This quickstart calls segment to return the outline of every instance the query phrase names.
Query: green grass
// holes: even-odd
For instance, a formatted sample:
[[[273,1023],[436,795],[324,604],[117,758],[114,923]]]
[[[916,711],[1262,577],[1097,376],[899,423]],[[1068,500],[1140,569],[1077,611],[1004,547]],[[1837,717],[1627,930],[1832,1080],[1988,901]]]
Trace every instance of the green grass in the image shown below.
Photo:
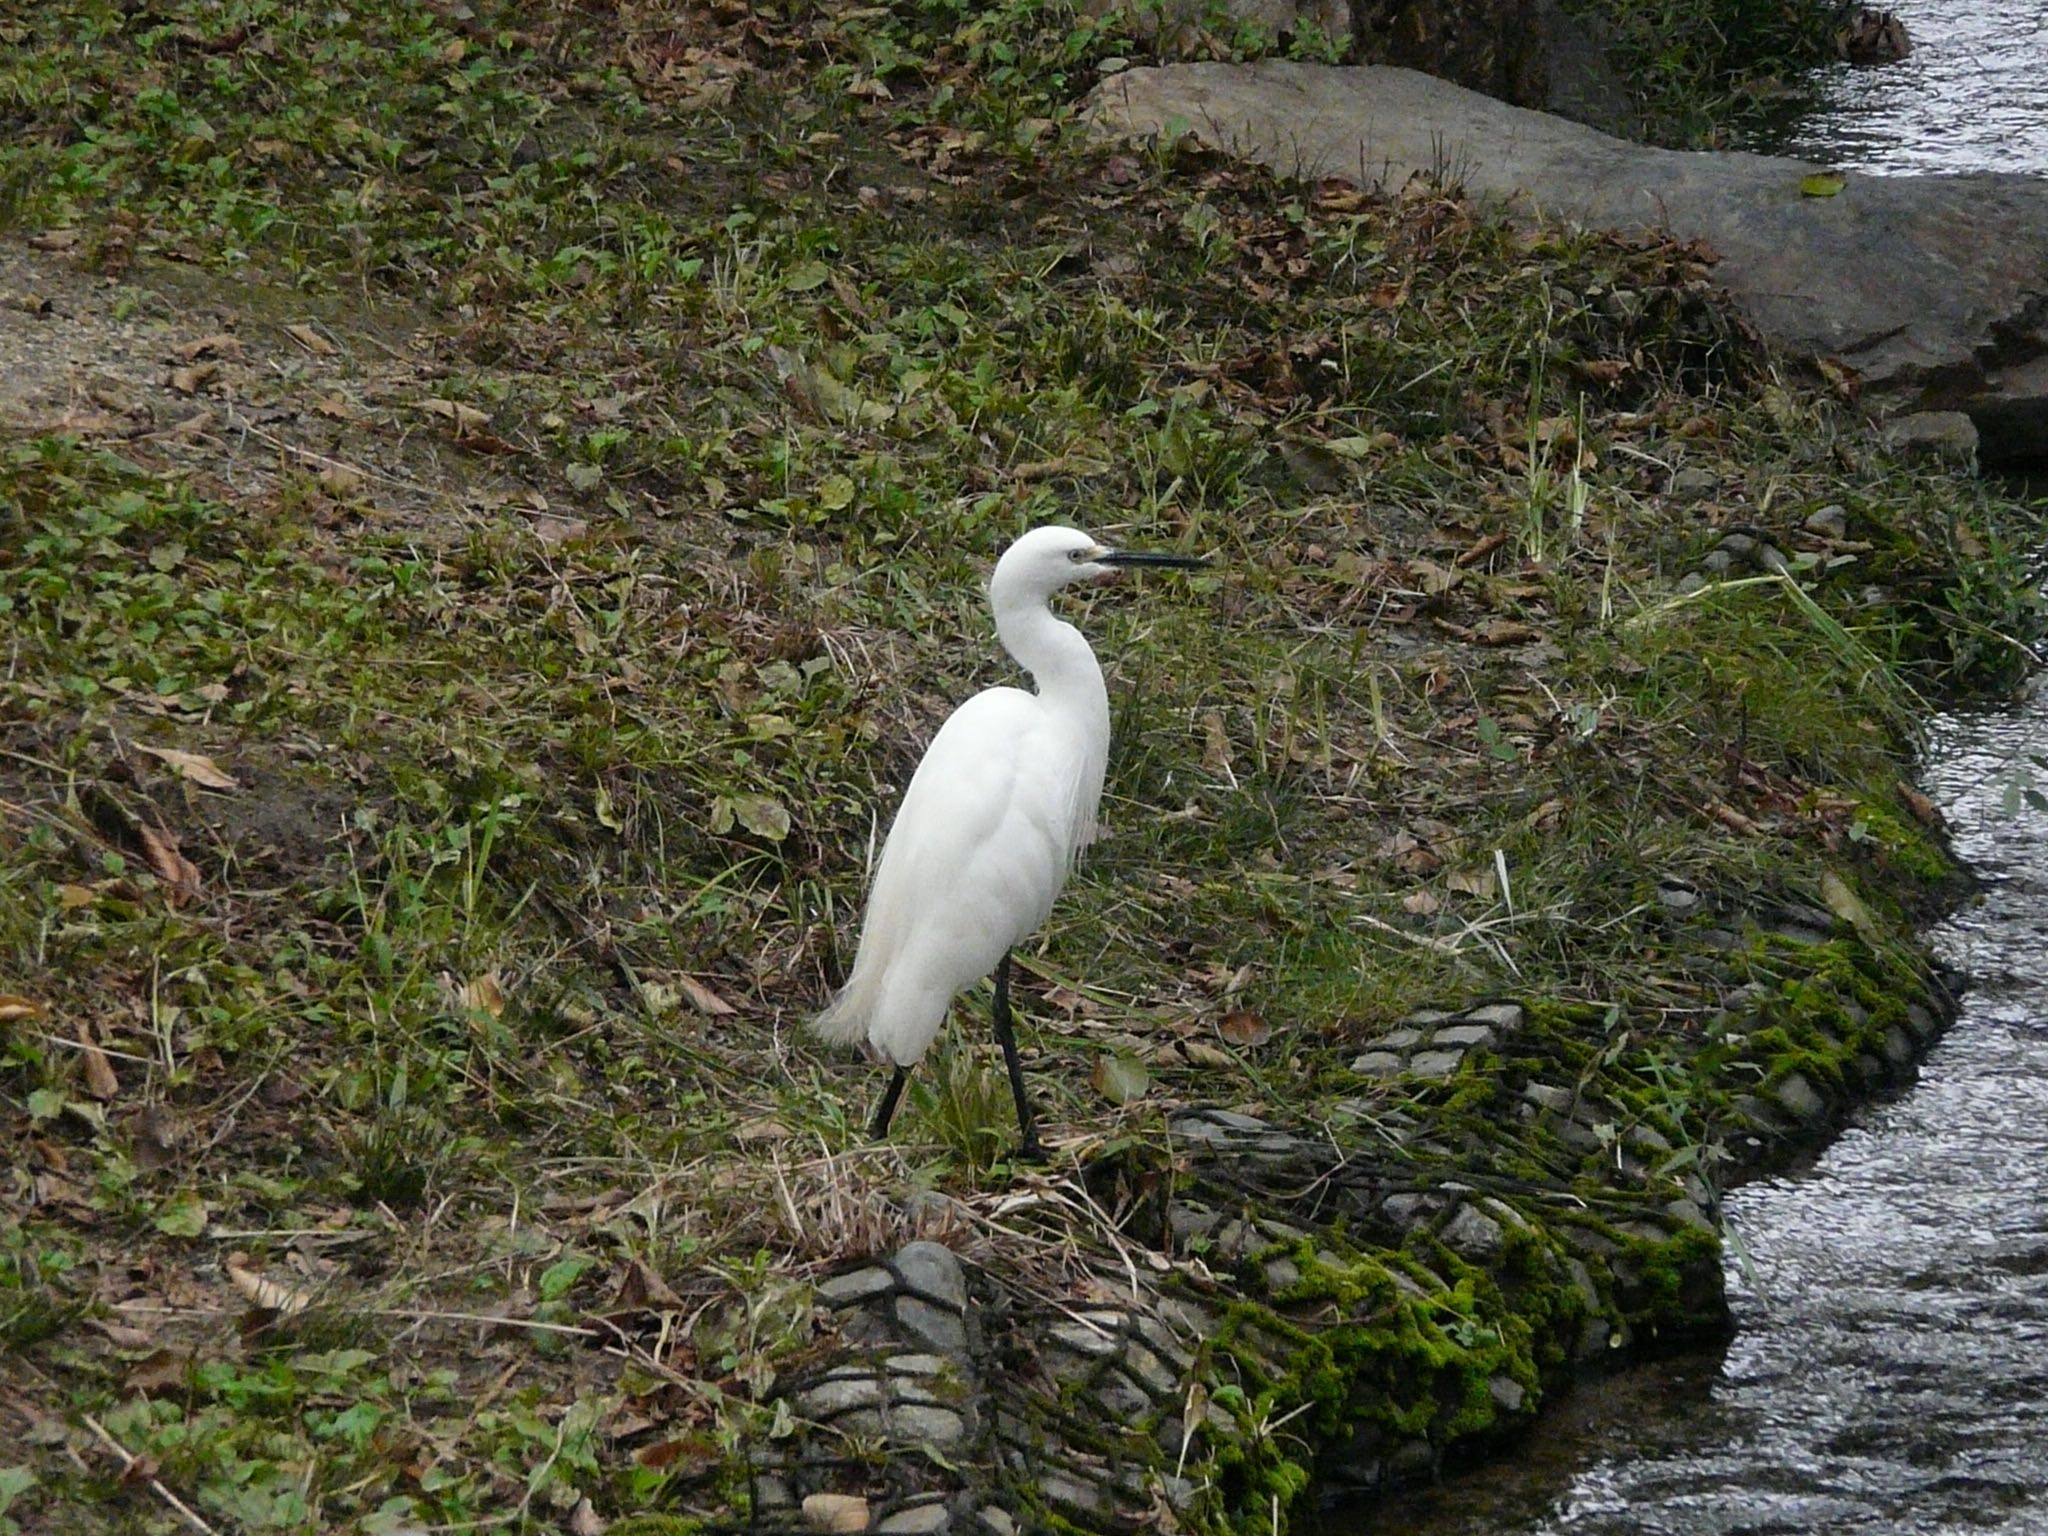
[[[1192,1100],[1283,1112],[1349,1091],[1352,1047],[1414,1006],[1511,992],[1630,1009],[1657,1061],[1688,1062],[1721,962],[1638,918],[1662,877],[1684,877],[1735,906],[1813,892],[1824,864],[1896,909],[1942,871],[1897,789],[1923,698],[2009,683],[2037,626],[2009,504],[1875,459],[1832,403],[1778,384],[1682,254],[1516,232],[1448,198],[1380,205],[1205,164],[1084,152],[1071,109],[1117,31],[1052,8],[692,11],[634,8],[481,7],[475,18],[384,0],[358,7],[43,4],[12,27],[0,71],[0,207],[15,234],[67,231],[73,259],[146,295],[173,260],[198,270],[267,356],[279,326],[317,315],[350,358],[396,359],[332,438],[287,372],[294,417],[264,430],[372,473],[337,478],[311,459],[44,436],[0,449],[0,994],[0,1116],[31,1155],[0,1207],[0,1320],[44,1412],[98,1422],[211,1521],[270,1530],[557,1523],[584,1497],[601,1513],[722,1508],[721,1457],[776,1428],[758,1389],[823,1349],[803,1288],[826,1264],[906,1235],[903,1192],[1006,1184],[1006,1089],[982,1030],[965,1027],[919,1077],[891,1149],[861,1145],[876,1074],[813,1049],[799,1029],[851,958],[867,842],[947,706],[1000,678],[978,583],[1009,536],[1050,518],[1221,557],[1215,574],[1074,604],[1113,672],[1108,838],[1020,963],[1031,1084],[1064,1155],[1155,1138],[1164,1110]],[[1782,538],[1827,501],[1850,511],[1850,558],[1680,604],[1670,594],[1721,522]],[[9,1515],[27,1529],[144,1530],[165,1510],[98,1447],[81,1463],[39,1453]],[[621,1293],[643,1264],[698,1324],[663,1335]],[[1707,512],[1658,494],[1675,462],[1712,465],[1731,489]],[[1105,1051],[1143,1061],[1149,1092],[1112,1107],[1090,1083]],[[1274,1026],[1261,1046],[1218,1037],[1233,1010]],[[233,787],[197,780],[149,747],[202,755]],[[1621,285],[1644,300],[1618,321],[1597,296]],[[228,1263],[283,1290],[238,1291]]]

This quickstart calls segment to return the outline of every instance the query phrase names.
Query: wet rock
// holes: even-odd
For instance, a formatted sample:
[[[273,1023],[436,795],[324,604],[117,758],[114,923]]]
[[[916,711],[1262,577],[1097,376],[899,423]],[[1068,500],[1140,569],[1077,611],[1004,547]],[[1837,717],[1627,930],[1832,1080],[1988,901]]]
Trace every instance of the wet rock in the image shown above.
[[[1299,1284],[1301,1279],[1299,1268],[1291,1259],[1277,1258],[1264,1265],[1264,1275],[1269,1293],[1277,1293]]]
[[[1115,1333],[1105,1331],[1093,1325],[1078,1321],[1071,1321],[1052,1326],[1048,1336],[1062,1346],[1084,1357],[1098,1359],[1115,1355],[1119,1349],[1119,1340]]]
[[[929,1445],[944,1451],[958,1445],[965,1437],[966,1425],[961,1413],[945,1407],[914,1404],[894,1406],[889,1416],[889,1428],[892,1438],[903,1442]]]
[[[1402,1059],[1399,1055],[1383,1051],[1369,1051],[1355,1058],[1351,1065],[1351,1070],[1359,1075],[1380,1076],[1396,1075],[1402,1067]]]
[[[1774,1099],[1799,1120],[1809,1121],[1819,1119],[1827,1113],[1827,1103],[1801,1074],[1793,1073],[1784,1078],[1772,1091]]]
[[[1686,596],[1703,589],[1708,583],[1708,577],[1701,571],[1692,571],[1683,576],[1676,585],[1677,595]]]
[[[1703,899],[1697,889],[1688,883],[1676,880],[1666,879],[1659,882],[1657,889],[1658,900],[1666,909],[1675,913],[1685,913],[1696,909]]]
[[[1708,553],[1702,560],[1702,569],[1713,576],[1723,576],[1732,571],[1738,564],[1737,557],[1724,548],[1716,548]]]
[[[1900,1026],[1892,1025],[1886,1031],[1882,1046],[1883,1053],[1887,1061],[1895,1068],[1901,1068],[1912,1062],[1915,1056],[1914,1042]]]
[[[1152,1402],[1142,1389],[1124,1372],[1112,1369],[1103,1373],[1091,1389],[1094,1398],[1108,1416],[1107,1422],[1128,1424],[1138,1422],[1153,1410]]]
[[[1526,1390],[1512,1378],[1504,1375],[1498,1375],[1489,1379],[1488,1388],[1490,1398],[1503,1413],[1513,1414],[1520,1412],[1526,1399]]]
[[[1419,1043],[1423,1038],[1422,1032],[1415,1028],[1406,1027],[1393,1030],[1368,1043],[1369,1048],[1387,1051],[1401,1051],[1409,1049]]]
[[[889,1356],[884,1363],[887,1370],[894,1375],[927,1376],[940,1374],[948,1368],[948,1362],[940,1356],[920,1353],[908,1353]]]
[[[1488,1024],[1505,1036],[1521,1027],[1524,1017],[1524,1011],[1521,1005],[1510,1002],[1498,1002],[1469,1009],[1461,1017],[1462,1022]]]
[[[1178,1391],[1181,1379],[1180,1372],[1168,1366],[1164,1360],[1143,1344],[1132,1342],[1127,1347],[1123,1363],[1125,1368],[1153,1398],[1169,1398]]]
[[[1576,1096],[1572,1090],[1556,1085],[1531,1082],[1522,1089],[1522,1097],[1528,1102],[1543,1110],[1562,1115],[1570,1114],[1576,1102]]]
[[[796,1410],[806,1417],[822,1420],[831,1418],[849,1409],[879,1405],[883,1398],[880,1382],[871,1376],[862,1375],[829,1379],[799,1394],[795,1401]]]
[[[1015,1521],[1006,1511],[995,1505],[984,1505],[977,1513],[977,1519],[992,1536],[1015,1536],[1017,1529]]]
[[[1102,1489],[1058,1471],[1043,1473],[1039,1480],[1039,1491],[1046,1501],[1056,1507],[1086,1517],[1102,1513],[1107,1508],[1107,1499]]]

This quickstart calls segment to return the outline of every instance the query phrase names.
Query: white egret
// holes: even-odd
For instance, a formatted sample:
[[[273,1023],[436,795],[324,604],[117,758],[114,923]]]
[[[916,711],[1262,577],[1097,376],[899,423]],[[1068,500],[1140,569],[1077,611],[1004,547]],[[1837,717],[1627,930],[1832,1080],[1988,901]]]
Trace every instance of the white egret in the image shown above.
[[[1094,653],[1078,629],[1052,615],[1050,597],[1073,582],[1106,580],[1126,567],[1201,568],[1207,561],[1182,555],[1112,550],[1073,528],[1050,526],[1026,532],[1003,553],[989,584],[998,639],[1037,684],[1037,692],[998,686],[975,695],[950,714],[919,763],[885,842],[874,876],[855,963],[844,986],[812,1025],[827,1042],[864,1045],[870,1056],[896,1069],[874,1118],[871,1135],[886,1135],[905,1081],[938,1033],[955,995],[994,970],[993,1028],[1003,1051],[1026,1157],[1042,1157],[1012,1032],[1008,988],[1011,948],[1045,921],[1076,854],[1093,841],[1110,737],[1107,689]]]

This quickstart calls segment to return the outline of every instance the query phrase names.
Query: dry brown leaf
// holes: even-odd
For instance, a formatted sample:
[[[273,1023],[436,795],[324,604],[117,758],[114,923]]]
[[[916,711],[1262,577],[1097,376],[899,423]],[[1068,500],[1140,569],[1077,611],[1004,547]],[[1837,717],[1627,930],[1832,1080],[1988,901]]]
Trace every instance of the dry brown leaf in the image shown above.
[[[609,1528],[608,1522],[598,1515],[590,1498],[586,1496],[579,1499],[570,1514],[567,1524],[571,1536],[603,1536]]]
[[[43,1005],[36,1001],[23,996],[11,994],[0,994],[0,1024],[12,1023],[42,1018],[45,1012]]]
[[[1418,890],[1404,897],[1401,902],[1402,909],[1412,915],[1421,916],[1433,915],[1441,910],[1441,900],[1428,890]]]
[[[802,1512],[805,1522],[814,1530],[829,1533],[847,1533],[866,1531],[869,1521],[869,1505],[864,1497],[832,1493],[814,1493],[803,1499]]]
[[[45,251],[60,252],[72,250],[79,245],[82,237],[79,230],[67,227],[43,231],[30,236],[28,242],[32,248]]]
[[[1262,1015],[1248,1010],[1235,1010],[1220,1017],[1216,1024],[1217,1033],[1226,1043],[1245,1048],[1255,1048],[1266,1043],[1272,1037],[1272,1027]]]
[[[733,1132],[734,1140],[741,1143],[763,1141],[779,1141],[788,1139],[791,1133],[784,1124],[772,1116],[762,1116],[742,1123]]]
[[[162,1395],[185,1390],[192,1360],[189,1354],[161,1346],[130,1367],[125,1382],[126,1390],[133,1393]]]
[[[1440,594],[1459,584],[1465,578],[1462,571],[1446,567],[1425,559],[1410,559],[1406,564],[1418,588],[1427,595]]]
[[[1204,712],[1201,720],[1204,736],[1202,762],[1205,769],[1234,783],[1231,748],[1224,721],[1219,711],[1212,709]]]
[[[137,750],[161,760],[180,777],[206,788],[226,791],[238,789],[240,784],[216,764],[210,757],[173,748],[166,748],[136,743]]]
[[[350,422],[357,419],[355,411],[345,397],[337,391],[324,396],[316,401],[313,408],[317,414],[336,421]]]
[[[308,351],[319,356],[332,356],[340,349],[309,323],[291,323],[284,327],[285,333]]]
[[[205,357],[225,358],[239,356],[243,350],[241,341],[231,334],[223,332],[210,334],[178,345],[173,348],[173,354],[186,363],[191,363]]]
[[[219,363],[212,361],[200,363],[171,369],[168,378],[169,386],[183,394],[193,394],[219,374]]]
[[[458,990],[458,999],[462,1008],[468,1011],[480,1011],[495,1019],[503,1015],[507,999],[498,974],[494,971],[464,982]]]
[[[681,1310],[684,1302],[643,1259],[633,1258],[627,1265],[613,1303],[615,1308],[628,1311],[655,1310]]]
[[[1725,803],[1716,802],[1706,807],[1706,813],[1719,823],[1740,835],[1753,837],[1761,834],[1761,828],[1757,822]]]
[[[361,488],[365,480],[362,472],[347,464],[336,461],[324,465],[316,478],[321,490],[332,499],[341,500],[353,497]]]
[[[119,1080],[106,1055],[92,1038],[88,1027],[81,1022],[77,1031],[86,1090],[93,1098],[105,1102],[117,1097],[120,1091]]]
[[[287,1316],[303,1312],[310,1304],[310,1298],[297,1288],[271,1279],[247,1267],[244,1254],[229,1255],[225,1265],[227,1275],[234,1287],[256,1307]]]
[[[197,898],[201,889],[201,872],[182,854],[177,841],[171,834],[147,823],[139,823],[138,829],[151,865],[165,884],[170,906],[180,907]]]
[[[1930,827],[1939,828],[1944,824],[1944,818],[1938,806],[1929,796],[1910,786],[1902,786],[1901,793],[1908,807],[1917,820]]]
[[[1497,892],[1497,877],[1494,868],[1488,864],[1455,869],[1445,876],[1445,883],[1450,890],[1483,898],[1492,898]]]
[[[1472,638],[1480,645],[1495,647],[1526,643],[1540,638],[1540,632],[1532,626],[1523,622],[1493,617],[1473,629]]]
[[[421,402],[421,410],[444,418],[455,427],[458,439],[483,428],[489,419],[486,413],[468,404],[440,397],[432,397]]]
[[[676,979],[677,987],[696,1011],[707,1016],[723,1016],[735,1014],[738,1010],[704,984],[685,974],[679,974]]]

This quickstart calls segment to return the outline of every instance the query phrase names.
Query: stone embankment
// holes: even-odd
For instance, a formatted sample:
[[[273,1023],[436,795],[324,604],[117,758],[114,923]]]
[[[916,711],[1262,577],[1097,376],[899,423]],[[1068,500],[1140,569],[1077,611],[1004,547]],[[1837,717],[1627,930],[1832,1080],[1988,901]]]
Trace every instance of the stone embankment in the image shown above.
[[[1422,1011],[1328,1064],[1329,1095],[1279,1118],[1200,1108],[1171,1116],[1162,1145],[1099,1155],[1070,1177],[1020,1181],[1018,1209],[1047,1194],[1096,1216],[1056,1258],[1061,1284],[965,1261],[945,1242],[920,1240],[830,1277],[815,1292],[840,1341],[822,1364],[777,1386],[777,1418],[793,1431],[754,1451],[745,1502],[758,1529],[985,1533],[1283,1529],[1305,1492],[1364,1491],[1424,1479],[1520,1430],[1574,1376],[1712,1341],[1728,1331],[1717,1234],[1717,1188],[1818,1139],[1852,1103],[1904,1078],[1953,1011],[1945,984],[1901,942],[1865,943],[1869,915],[1790,906],[1761,915],[1724,912],[1683,881],[1669,880],[1645,920],[1692,951],[1726,956],[1726,1006],[1701,1035],[1643,1048],[1656,1026],[1589,1005],[1506,999],[1453,1013]],[[659,1517],[621,1527],[620,1536],[679,1528]]]
[[[1330,67],[1266,60],[1247,65],[1199,63],[1127,71],[1102,84],[1089,105],[1095,130],[1109,139],[1194,140],[1285,174],[1397,188],[1418,173],[1455,181],[1474,194],[1512,200],[1534,215],[1625,231],[1662,231],[1712,248],[1717,276],[1761,332],[1794,355],[1820,360],[1869,403],[1900,413],[1960,413],[1970,420],[1908,424],[1903,436],[1948,453],[1973,430],[1988,462],[2048,461],[2048,182],[2016,174],[1816,178],[1822,167],[1790,159],[1731,152],[1677,152],[1639,145],[1408,70],[1388,67]]]

